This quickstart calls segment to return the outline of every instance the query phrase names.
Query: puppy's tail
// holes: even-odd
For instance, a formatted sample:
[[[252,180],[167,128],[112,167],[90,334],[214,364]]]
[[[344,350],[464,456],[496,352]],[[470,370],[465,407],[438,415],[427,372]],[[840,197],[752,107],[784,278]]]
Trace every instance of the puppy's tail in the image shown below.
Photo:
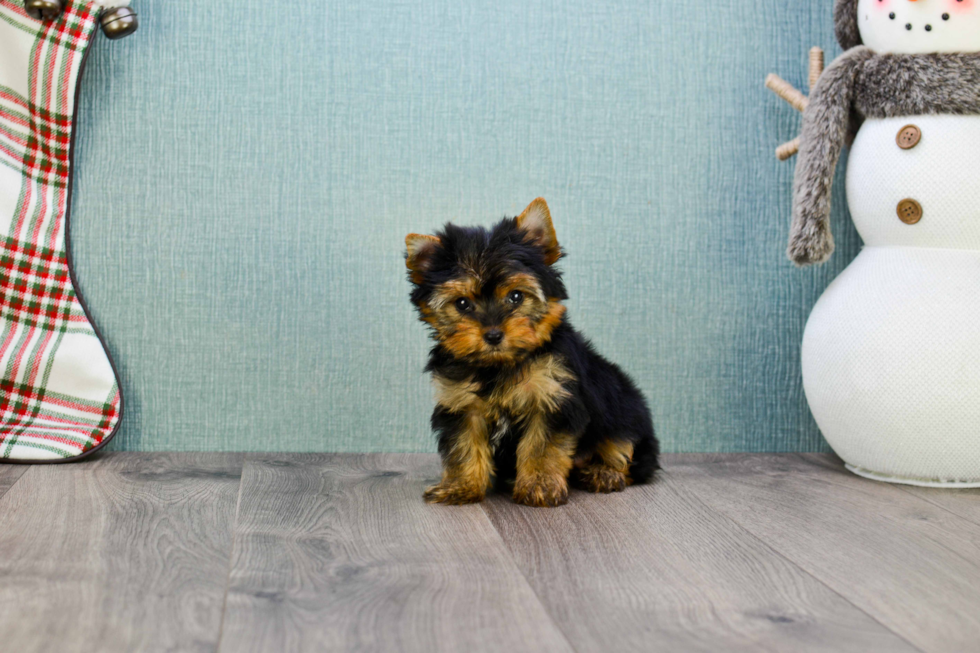
[[[630,478],[634,484],[645,484],[651,480],[656,470],[660,469],[659,460],[659,444],[652,430],[634,444],[634,450],[632,462],[630,466]]]

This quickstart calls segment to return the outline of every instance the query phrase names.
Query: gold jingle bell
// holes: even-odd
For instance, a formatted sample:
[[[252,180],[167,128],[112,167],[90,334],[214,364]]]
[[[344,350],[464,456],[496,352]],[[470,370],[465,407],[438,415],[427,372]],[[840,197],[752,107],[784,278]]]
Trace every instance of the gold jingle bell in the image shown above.
[[[38,20],[51,21],[57,19],[61,14],[64,8],[61,0],[25,0],[25,9],[28,15]]]
[[[109,40],[115,40],[123,38],[137,31],[139,24],[137,14],[129,7],[115,7],[102,13],[100,20],[104,34]]]

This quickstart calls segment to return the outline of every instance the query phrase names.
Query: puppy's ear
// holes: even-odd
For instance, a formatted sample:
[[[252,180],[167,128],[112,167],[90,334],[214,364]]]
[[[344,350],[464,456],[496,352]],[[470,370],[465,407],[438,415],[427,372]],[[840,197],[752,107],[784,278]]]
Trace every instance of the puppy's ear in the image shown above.
[[[433,255],[441,245],[441,241],[438,237],[411,233],[405,239],[407,249],[406,258],[406,266],[411,272],[412,281],[417,284],[422,282],[423,275],[430,267]]]
[[[546,265],[552,265],[561,257],[562,253],[552,221],[549,209],[546,202],[543,198],[537,198],[527,207],[521,215],[516,218],[518,228],[526,234],[530,240],[544,251]]]

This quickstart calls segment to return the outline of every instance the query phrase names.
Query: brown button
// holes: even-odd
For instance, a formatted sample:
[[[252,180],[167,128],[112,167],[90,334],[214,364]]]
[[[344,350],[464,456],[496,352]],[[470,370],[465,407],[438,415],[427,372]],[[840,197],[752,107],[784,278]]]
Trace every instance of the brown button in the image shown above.
[[[909,225],[913,225],[919,222],[923,216],[923,210],[920,204],[915,199],[904,199],[898,204],[897,213],[900,220],[904,223]]]
[[[901,129],[896,138],[897,143],[900,148],[904,150],[908,150],[913,148],[920,142],[922,134],[920,129],[914,125],[907,125]]]

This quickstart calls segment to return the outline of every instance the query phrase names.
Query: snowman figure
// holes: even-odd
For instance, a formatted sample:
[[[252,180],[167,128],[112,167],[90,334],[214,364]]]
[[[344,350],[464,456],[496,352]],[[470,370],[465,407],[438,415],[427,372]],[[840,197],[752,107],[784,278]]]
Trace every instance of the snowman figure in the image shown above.
[[[805,112],[794,188],[793,217],[788,254],[800,266],[826,260],[834,248],[829,226],[831,186],[841,148],[852,139],[845,188],[852,217],[865,246],[857,258],[827,289],[810,316],[802,341],[803,386],[812,412],[826,439],[854,473],[879,480],[930,486],[980,487],[980,0],[836,0],[834,11],[836,35],[846,51],[823,73],[812,92]]]

